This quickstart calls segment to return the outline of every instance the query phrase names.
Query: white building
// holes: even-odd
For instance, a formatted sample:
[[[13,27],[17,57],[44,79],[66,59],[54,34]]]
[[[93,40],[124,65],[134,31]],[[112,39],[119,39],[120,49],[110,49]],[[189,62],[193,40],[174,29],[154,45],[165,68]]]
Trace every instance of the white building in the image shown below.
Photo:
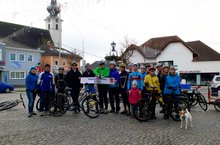
[[[213,76],[220,73],[220,54],[202,42],[200,41],[185,42],[177,36],[170,36],[164,37],[153,38],[149,40],[140,46],[132,45],[128,47],[122,56],[124,60],[128,63],[138,63],[141,65],[160,63],[168,65],[174,65],[177,69],[177,70],[181,77],[186,79],[188,83],[194,84],[201,84],[205,85],[209,81],[211,80]]]

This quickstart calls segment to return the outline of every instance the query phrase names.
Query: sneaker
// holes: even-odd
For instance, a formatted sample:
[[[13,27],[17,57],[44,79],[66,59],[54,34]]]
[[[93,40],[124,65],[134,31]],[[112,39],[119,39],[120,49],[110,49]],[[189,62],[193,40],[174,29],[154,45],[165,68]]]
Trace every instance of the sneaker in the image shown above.
[[[151,119],[158,119],[154,116],[151,116],[150,120]]]
[[[131,114],[129,111],[125,114],[128,116],[132,115]]]
[[[32,114],[30,113],[29,112],[28,117],[32,117]]]
[[[111,113],[115,113],[115,110],[112,109],[108,112]]]
[[[44,116],[44,112],[40,112],[40,116]]]
[[[120,113],[121,114],[127,114],[127,110],[125,110]]]
[[[32,112],[31,115],[38,115],[34,112]]]
[[[106,109],[104,109],[103,113],[106,114],[108,114],[108,110]]]
[[[100,109],[100,114],[104,114],[104,110],[102,109]]]
[[[116,111],[115,114],[119,114],[119,111]]]

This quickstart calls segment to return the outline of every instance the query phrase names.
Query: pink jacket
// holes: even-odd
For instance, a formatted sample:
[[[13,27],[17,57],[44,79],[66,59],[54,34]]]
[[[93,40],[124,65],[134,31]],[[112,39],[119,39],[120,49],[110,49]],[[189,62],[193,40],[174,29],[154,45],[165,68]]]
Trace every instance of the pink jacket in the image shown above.
[[[141,98],[141,94],[139,89],[137,88],[131,88],[131,90],[129,92],[129,102],[132,104],[136,104]]]

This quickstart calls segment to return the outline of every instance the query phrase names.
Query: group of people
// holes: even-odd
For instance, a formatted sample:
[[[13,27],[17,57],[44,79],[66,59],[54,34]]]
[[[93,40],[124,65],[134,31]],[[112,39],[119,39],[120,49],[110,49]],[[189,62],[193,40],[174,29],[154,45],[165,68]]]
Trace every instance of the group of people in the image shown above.
[[[59,68],[59,73],[55,77],[50,71],[50,64],[45,65],[43,72],[38,75],[35,67],[31,67],[30,72],[26,78],[26,91],[29,102],[28,105],[28,118],[36,114],[33,110],[35,98],[38,92],[41,100],[40,105],[40,116],[47,115],[48,113],[50,99],[54,94],[56,92],[60,93],[64,93],[66,87],[71,88],[71,96],[73,100],[73,112],[78,113],[79,111],[79,105],[78,100],[80,91],[83,87],[80,81],[81,77],[113,78],[114,82],[110,84],[97,84],[98,90],[96,90],[94,84],[85,84],[86,90],[90,92],[95,98],[98,91],[99,97],[100,109],[102,114],[114,113],[117,114],[125,114],[134,117],[134,105],[143,97],[148,97],[144,95],[149,92],[153,91],[157,94],[162,94],[166,102],[166,95],[174,93],[175,94],[180,94],[179,88],[180,82],[180,78],[173,66],[169,67],[165,65],[160,64],[156,66],[150,65],[142,66],[139,72],[138,64],[134,63],[127,66],[123,63],[119,64],[119,69],[118,69],[115,61],[111,61],[109,67],[106,66],[104,61],[100,61],[99,65],[96,69],[92,70],[90,64],[86,64],[86,70],[82,73],[78,70],[76,62],[72,62],[70,70],[64,75],[64,68],[62,67]],[[151,110],[152,114],[152,119],[156,119],[155,113],[156,101],[156,97],[153,97],[152,100]],[[123,111],[120,107],[120,95],[123,100]],[[110,110],[109,107],[109,102],[110,104]]]

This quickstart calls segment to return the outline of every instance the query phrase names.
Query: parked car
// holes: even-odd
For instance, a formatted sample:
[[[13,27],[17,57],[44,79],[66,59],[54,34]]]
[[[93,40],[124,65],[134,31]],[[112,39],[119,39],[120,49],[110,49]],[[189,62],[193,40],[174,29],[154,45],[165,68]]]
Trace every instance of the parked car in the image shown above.
[[[211,88],[215,88],[219,90],[220,90],[220,75],[215,75],[217,76],[214,76],[212,81],[211,84]]]
[[[0,81],[0,92],[9,93],[14,90],[14,86],[9,84],[1,83]]]

